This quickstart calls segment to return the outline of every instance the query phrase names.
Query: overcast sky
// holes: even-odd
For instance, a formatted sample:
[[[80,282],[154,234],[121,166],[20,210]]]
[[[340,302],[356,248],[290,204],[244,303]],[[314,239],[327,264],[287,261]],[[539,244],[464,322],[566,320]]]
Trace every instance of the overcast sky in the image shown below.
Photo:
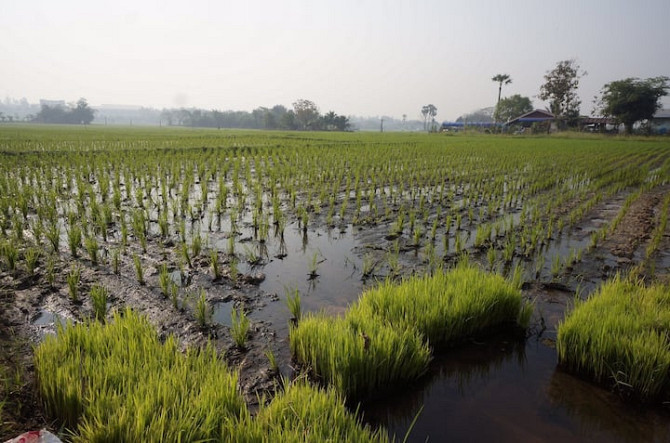
[[[454,119],[464,113],[496,104],[497,86],[490,78],[499,73],[508,73],[514,82],[503,88],[503,96],[519,93],[531,97],[538,108],[547,106],[536,97],[545,73],[562,60],[575,58],[588,75],[581,81],[582,114],[591,113],[593,97],[606,82],[629,77],[670,76],[670,0],[594,0],[549,2],[533,0],[459,1],[304,0],[284,1],[148,1],[0,0],[0,97],[26,98],[33,103],[42,98],[74,101],[83,96],[93,105],[112,104],[246,110],[280,103],[288,107],[299,97],[314,101],[323,113],[331,110],[346,115],[420,118],[421,106],[431,103],[438,108],[438,120]]]

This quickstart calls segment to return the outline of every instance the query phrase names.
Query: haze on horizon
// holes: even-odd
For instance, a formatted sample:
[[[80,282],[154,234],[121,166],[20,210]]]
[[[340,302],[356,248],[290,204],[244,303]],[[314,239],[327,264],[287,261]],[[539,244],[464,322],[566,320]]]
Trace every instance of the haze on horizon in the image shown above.
[[[547,105],[536,97],[545,73],[561,60],[575,59],[588,74],[580,81],[581,114],[591,114],[593,98],[607,82],[625,78],[670,75],[670,58],[668,54],[670,2],[666,0],[567,1],[559,4],[520,0],[475,2],[426,0],[412,2],[373,0],[228,2],[125,1],[112,2],[27,0],[23,2],[3,1],[0,25],[4,36],[0,41],[0,97],[27,98],[32,104],[42,98],[74,101],[83,96],[92,104],[127,104],[157,107],[194,107],[224,110],[246,110],[278,104],[289,106],[299,97],[314,101],[323,113],[330,110],[346,115],[420,118],[421,106],[431,103],[438,108],[438,120],[456,119],[459,115],[496,104],[497,86],[490,78],[498,73],[509,73],[514,83],[503,87],[503,97],[518,93],[531,98],[539,109]]]

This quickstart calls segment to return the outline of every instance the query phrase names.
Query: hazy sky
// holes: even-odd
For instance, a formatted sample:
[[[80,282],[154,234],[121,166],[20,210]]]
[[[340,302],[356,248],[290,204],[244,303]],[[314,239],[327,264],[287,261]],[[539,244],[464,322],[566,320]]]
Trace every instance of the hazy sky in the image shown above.
[[[670,76],[670,0],[594,0],[549,2],[533,0],[465,1],[385,1],[377,0],[299,1],[146,1],[0,0],[0,97],[27,98],[31,103],[43,98],[73,101],[84,96],[92,105],[113,104],[246,110],[278,104],[289,106],[298,98],[312,99],[323,112],[367,116],[420,117],[420,107],[431,102],[438,108],[438,120],[454,119],[464,113],[495,104],[498,86],[490,78],[497,73],[510,73],[513,83],[503,88],[503,96],[517,93],[531,97],[536,107],[546,107],[537,97],[544,74],[561,60],[574,58],[588,74],[581,81],[582,113],[591,113],[593,96],[609,81],[630,77]]]

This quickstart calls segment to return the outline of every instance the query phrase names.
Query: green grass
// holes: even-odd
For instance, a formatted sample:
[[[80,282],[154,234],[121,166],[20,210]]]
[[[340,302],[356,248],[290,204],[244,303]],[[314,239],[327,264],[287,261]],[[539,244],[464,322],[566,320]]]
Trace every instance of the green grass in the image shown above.
[[[569,371],[592,378],[595,382],[613,387],[626,395],[632,395],[646,401],[662,400],[667,401],[670,396],[670,288],[666,285],[657,285],[646,287],[639,283],[617,277],[599,288],[587,301],[577,303],[574,309],[559,326],[557,344],[559,363]]]
[[[331,389],[321,390],[311,387],[303,382],[285,383],[285,390],[277,395],[268,405],[261,405],[256,417],[252,418],[238,389],[238,375],[221,362],[213,348],[189,349],[183,354],[172,335],[162,343],[153,328],[145,318],[127,310],[107,324],[90,322],[59,327],[57,336],[50,336],[34,350],[38,389],[47,413],[58,425],[68,429],[67,438],[77,442],[113,441],[118,442],[211,441],[260,442],[284,441],[291,442],[320,441],[389,441],[383,430],[373,431],[362,425],[359,419],[345,408],[343,399]]]

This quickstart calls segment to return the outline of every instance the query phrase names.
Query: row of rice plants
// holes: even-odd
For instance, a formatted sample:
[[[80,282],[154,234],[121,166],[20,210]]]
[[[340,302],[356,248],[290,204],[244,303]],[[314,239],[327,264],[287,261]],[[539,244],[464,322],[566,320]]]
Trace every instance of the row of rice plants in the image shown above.
[[[219,360],[213,348],[189,349],[183,355],[172,335],[162,344],[155,331],[145,318],[127,310],[107,324],[84,323],[59,327],[57,336],[50,336],[34,350],[39,391],[48,414],[67,430],[72,441],[160,442],[167,441],[301,441],[389,441],[383,430],[374,431],[362,425],[359,418],[347,411],[342,398],[331,389],[319,390],[299,381],[289,384],[267,406],[264,402],[253,419],[238,389],[238,375]]]
[[[431,349],[452,345],[467,337],[505,325],[516,324],[526,328],[533,308],[522,303],[520,291],[500,276],[486,273],[464,261],[453,270],[429,276],[408,278],[399,283],[387,281],[376,288],[365,291],[357,302],[351,306],[343,317],[332,318],[322,314],[308,315],[290,327],[290,343],[292,354],[311,373],[352,398],[361,398],[370,396],[398,381],[415,379],[425,372],[431,357]]]
[[[575,307],[558,327],[557,348],[560,365],[572,372],[589,377],[598,383],[610,386],[624,394],[636,397],[646,401],[668,401],[670,397],[670,340],[668,334],[670,327],[670,286],[657,284],[646,287],[640,282],[617,277],[603,285],[584,302],[577,301]]]

